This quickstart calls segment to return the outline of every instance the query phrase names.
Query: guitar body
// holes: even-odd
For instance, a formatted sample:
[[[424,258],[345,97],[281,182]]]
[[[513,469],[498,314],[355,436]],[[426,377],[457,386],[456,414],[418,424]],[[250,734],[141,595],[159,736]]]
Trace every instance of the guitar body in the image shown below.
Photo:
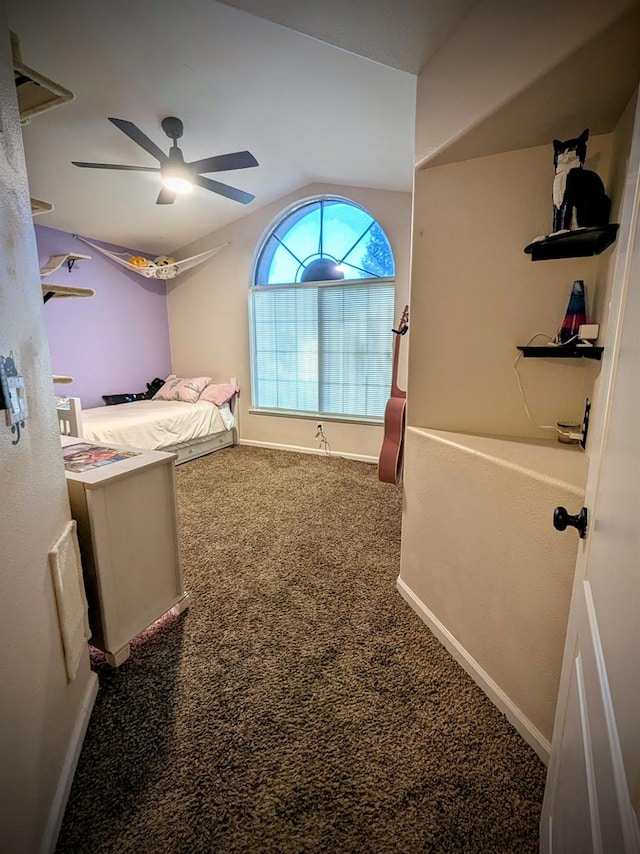
[[[378,475],[380,481],[389,483],[400,484],[402,480],[403,460],[403,452],[406,412],[406,392],[401,390],[397,384],[397,374],[400,338],[408,330],[408,306],[405,306],[398,329],[391,330],[396,334],[394,346],[391,391],[391,395],[385,408],[384,425],[384,437],[378,461]]]
[[[403,452],[404,435],[406,414],[406,397],[391,397],[388,401],[385,409],[384,424],[384,438],[379,457],[378,470],[379,479],[383,482],[399,484],[402,480]]]

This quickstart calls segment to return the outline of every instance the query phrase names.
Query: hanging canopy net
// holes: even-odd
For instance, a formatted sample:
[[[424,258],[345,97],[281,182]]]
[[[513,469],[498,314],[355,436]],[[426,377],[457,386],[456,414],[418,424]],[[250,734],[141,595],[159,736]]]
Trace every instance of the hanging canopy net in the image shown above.
[[[151,259],[141,255],[134,255],[128,252],[118,253],[106,249],[80,236],[74,235],[80,240],[130,271],[134,272],[146,278],[165,279],[170,279],[191,268],[209,259],[228,244],[228,243],[186,259],[176,260],[167,256],[161,256]]]

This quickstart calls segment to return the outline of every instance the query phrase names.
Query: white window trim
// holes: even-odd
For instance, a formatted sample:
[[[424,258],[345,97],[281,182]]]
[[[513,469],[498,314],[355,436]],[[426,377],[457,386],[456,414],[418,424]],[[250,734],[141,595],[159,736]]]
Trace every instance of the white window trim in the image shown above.
[[[298,200],[283,208],[269,223],[263,230],[255,246],[249,271],[249,287],[269,287],[269,285],[254,286],[254,279],[259,258],[265,243],[279,224],[297,210],[315,202],[336,200],[359,207],[379,222],[368,209],[359,203],[348,197],[330,193],[306,197],[302,200]],[[394,269],[395,267],[395,256],[394,258]]]
[[[354,416],[319,413],[314,413],[291,410],[277,409],[261,409],[253,406],[248,409],[248,413],[253,415],[281,417],[309,421],[317,421],[356,424],[371,426],[379,426],[383,424],[384,420],[384,416]]]
[[[325,193],[306,197],[293,202],[279,211],[263,230],[255,246],[250,267],[249,295],[256,291],[316,287],[337,287],[379,284],[387,284],[396,285],[396,276],[388,277],[375,277],[364,279],[345,279],[336,281],[296,283],[254,284],[256,269],[265,243],[279,224],[297,210],[315,202],[326,200],[335,200],[359,207],[367,213],[377,222],[380,222],[369,210],[351,198],[334,193]],[[254,338],[255,322],[253,314],[253,300],[249,298],[250,395],[251,401],[248,411],[249,414],[308,420],[318,420],[374,426],[380,426],[384,421],[384,416],[355,416],[307,412],[296,410],[261,408],[254,405],[254,366],[256,361],[255,342]]]
[[[352,287],[364,286],[391,284],[395,286],[395,276],[391,277],[379,277],[335,280],[329,281],[315,281],[303,283],[283,283],[264,285],[250,285],[249,292],[257,291],[262,292],[267,290],[292,289],[308,290],[311,287],[330,287],[339,288],[347,286]]]
[[[253,302],[249,298],[249,312],[250,316],[249,333],[251,360],[251,405],[248,410],[249,414],[284,417],[285,418],[298,418],[306,420],[316,420],[321,419],[326,421],[378,426],[384,422],[384,416],[361,416],[339,415],[334,413],[308,412],[293,410],[266,408],[261,408],[253,404],[254,396],[254,383],[253,366],[256,360],[254,333]],[[252,285],[249,289],[249,293],[256,291],[291,289],[307,289],[311,287],[331,287],[338,288],[346,286],[368,286],[374,284],[382,286],[386,284],[395,286],[395,277],[374,277],[367,279],[344,280],[334,281],[282,284],[264,285]]]

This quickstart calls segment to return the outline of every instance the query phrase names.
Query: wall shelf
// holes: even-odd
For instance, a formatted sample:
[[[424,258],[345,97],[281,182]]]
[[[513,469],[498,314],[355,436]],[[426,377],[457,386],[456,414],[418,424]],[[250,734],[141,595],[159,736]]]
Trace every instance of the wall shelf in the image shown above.
[[[65,253],[52,256],[45,266],[40,271],[40,276],[45,277],[57,271],[66,263],[69,272],[71,272],[76,261],[81,260],[91,260],[91,256],[85,254],[75,253]]]
[[[95,295],[95,290],[84,287],[79,287],[42,282],[43,301],[46,303],[49,299],[56,297],[91,297]],[[41,277],[47,277],[52,273],[60,270],[65,263],[70,273],[76,261],[81,260],[91,260],[91,256],[77,253],[67,253],[52,256],[45,266],[40,271]]]
[[[91,288],[73,286],[42,282],[43,301],[45,305],[51,298],[78,298],[91,297],[95,296],[95,290]],[[65,263],[70,274],[75,262],[79,260],[91,260],[91,256],[77,253],[66,253],[52,256],[49,261],[40,271],[41,278],[59,270]],[[73,377],[64,375],[53,375],[53,384],[66,384],[75,382]]]
[[[50,298],[71,297],[91,297],[95,295],[95,290],[90,288],[66,286],[46,283],[42,283],[43,301],[46,303]]]
[[[534,240],[524,248],[525,254],[531,254],[531,261],[548,260],[590,256],[600,254],[615,241],[619,224],[610,224],[602,227],[585,227],[570,231],[549,235],[540,240]]]
[[[604,349],[602,346],[573,346],[551,345],[544,345],[540,346],[518,346],[517,349],[522,352],[524,358],[585,358],[595,360],[600,360]]]
[[[13,63],[14,77],[21,125],[28,124],[33,117],[40,114],[73,101],[75,97],[71,91],[24,64],[21,56],[19,38],[15,33],[10,32]]]
[[[31,210],[32,216],[36,216],[41,214],[50,212],[54,209],[54,205],[52,203],[32,197],[30,198]]]

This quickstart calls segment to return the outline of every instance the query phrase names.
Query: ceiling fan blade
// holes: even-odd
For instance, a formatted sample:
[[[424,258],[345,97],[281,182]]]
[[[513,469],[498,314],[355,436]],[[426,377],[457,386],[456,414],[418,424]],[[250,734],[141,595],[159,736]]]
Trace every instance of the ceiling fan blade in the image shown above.
[[[197,176],[193,178],[195,184],[203,188],[243,204],[247,204],[253,200],[255,196],[238,189],[202,176]]]
[[[168,159],[166,154],[148,137],[135,125],[132,122],[118,118],[108,117],[113,124],[141,147],[162,163]]]
[[[163,186],[156,200],[156,204],[173,204],[175,200],[176,196],[175,192]]]
[[[113,170],[135,171],[152,172],[160,172],[160,167],[153,167],[135,166],[112,164],[97,163],[72,161],[73,165],[84,168],[106,169]]]
[[[234,170],[258,166],[258,162],[252,154],[248,151],[241,151],[202,159],[187,164],[188,167],[192,169],[197,173],[203,173]]]

